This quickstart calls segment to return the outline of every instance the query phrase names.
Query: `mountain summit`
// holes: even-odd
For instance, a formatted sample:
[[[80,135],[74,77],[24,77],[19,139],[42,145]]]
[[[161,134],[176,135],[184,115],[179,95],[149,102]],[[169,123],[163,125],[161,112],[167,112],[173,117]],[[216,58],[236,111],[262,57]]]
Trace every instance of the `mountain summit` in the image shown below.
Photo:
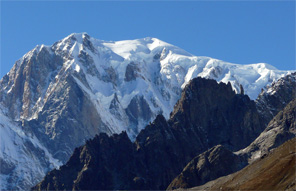
[[[1,140],[1,164],[6,164],[6,171],[1,173],[1,182],[5,182],[4,189],[27,188],[41,179],[40,175],[59,164],[56,160],[65,163],[71,155],[75,147],[83,145],[85,141],[102,132],[109,135],[126,131],[129,138],[134,140],[140,131],[160,113],[168,119],[184,88],[189,81],[196,77],[209,78],[220,82],[229,83],[235,92],[248,95],[254,100],[265,86],[292,72],[289,71],[281,71],[265,63],[245,65],[233,64],[212,58],[195,56],[177,47],[155,38],[148,38],[112,42],[99,40],[91,37],[85,33],[72,34],[50,46],[38,45],[16,62],[11,71],[0,80],[0,117],[5,120],[0,121],[3,132],[0,137],[8,137]],[[28,160],[33,157],[39,163],[32,169],[20,164]],[[36,148],[36,152],[32,153],[27,152],[15,154],[12,150],[25,148],[32,151],[32,147]],[[29,179],[18,175],[28,172],[34,179]],[[16,144],[12,144],[16,136],[20,141]],[[40,162],[41,158],[47,161]],[[11,125],[6,125],[6,120]]]
[[[37,46],[18,60],[12,69],[1,81],[0,102],[8,108],[10,116],[16,120],[23,119],[29,120],[40,118],[40,113],[44,113],[46,106],[50,106],[62,97],[66,99],[66,96],[76,85],[92,107],[94,117],[101,120],[90,120],[91,126],[104,126],[104,131],[111,134],[126,130],[130,138],[134,138],[138,133],[148,122],[153,120],[157,114],[161,113],[167,118],[180,97],[182,88],[194,77],[210,78],[225,83],[230,82],[234,90],[240,94],[242,86],[244,91],[252,99],[256,99],[262,88],[268,84],[289,73],[288,71],[281,71],[265,63],[245,65],[232,64],[207,57],[200,57],[194,56],[179,48],[157,39],[148,37],[143,39],[109,42],[95,39],[84,33],[74,33],[50,46]],[[83,95],[80,95],[76,98],[71,95],[68,100],[77,99]],[[55,103],[63,110],[62,103]],[[58,132],[51,132],[52,139]],[[81,105],[82,109],[85,104],[78,101]],[[55,126],[55,122],[51,122],[51,126]],[[60,115],[56,115],[56,122]],[[77,120],[74,113],[73,119]]]

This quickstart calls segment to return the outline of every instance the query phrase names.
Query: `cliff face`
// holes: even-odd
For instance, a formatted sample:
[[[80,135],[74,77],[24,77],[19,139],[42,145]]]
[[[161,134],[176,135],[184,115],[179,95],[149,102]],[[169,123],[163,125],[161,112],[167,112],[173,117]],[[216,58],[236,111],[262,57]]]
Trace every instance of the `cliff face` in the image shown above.
[[[273,149],[279,146],[288,140],[293,138],[296,134],[296,98],[288,103],[286,107],[275,116],[269,123],[265,130],[247,147],[236,153],[247,158],[251,162],[269,153]]]
[[[251,166],[254,161],[259,160],[265,157],[274,149],[278,147],[287,141],[295,137],[296,133],[296,97],[289,104],[272,119],[266,128],[249,146],[234,153],[226,149],[222,146],[217,146],[201,154],[188,163],[181,173],[174,179],[167,189],[169,190],[181,188],[189,188],[201,185],[207,183],[207,182],[233,173],[248,165]],[[250,177],[245,176],[244,178],[248,181]],[[250,171],[249,176],[254,176]],[[294,177],[289,174],[290,179]],[[290,164],[282,164],[286,166]],[[238,187],[234,187],[235,189],[239,189]],[[281,156],[278,156],[280,161]],[[214,187],[219,189],[219,186]],[[240,179],[242,182],[244,179]],[[276,183],[281,185],[279,182]]]
[[[197,156],[190,161],[183,170],[170,184],[166,190],[171,190],[183,188],[190,188],[207,183],[208,181],[215,180],[216,178],[230,174],[239,170],[246,166],[247,164],[243,157],[238,156],[221,145],[218,145]]]
[[[131,143],[125,133],[109,137],[104,134],[102,134],[76,150],[66,165],[62,166],[59,170],[55,170],[51,172],[45,177],[43,181],[33,188],[34,190],[53,189],[79,189],[83,190],[92,189],[166,189],[170,183],[182,170],[185,166],[192,158],[205,151],[216,144],[221,144],[233,151],[238,150],[249,144],[259,135],[263,128],[261,120],[257,112],[255,102],[250,100],[246,95],[237,95],[232,89],[230,84],[217,83],[216,81],[199,78],[195,78],[185,87],[180,100],[176,105],[170,119],[167,122],[164,117],[160,115],[156,118],[154,122],[141,131],[137,137],[135,142]]]
[[[235,94],[232,90],[230,83],[226,84],[222,83],[218,84],[212,80],[207,81],[199,80],[193,80],[183,92],[181,98],[176,105],[169,121],[173,128],[182,128],[194,134],[200,134],[195,138],[200,140],[201,143],[206,144],[207,148],[217,145],[221,143],[232,150],[235,150],[239,148],[243,148],[248,145],[250,140],[254,140],[263,129],[263,124],[257,112],[255,102],[251,101],[247,95],[241,95]]]
[[[296,189],[296,179],[295,172],[296,168],[295,164],[296,160],[295,154],[296,148],[296,138],[289,140],[265,156],[261,158],[249,165],[243,169],[235,173],[228,176],[225,176],[201,186],[192,188],[192,190],[283,190],[292,191]]]
[[[63,189],[69,190],[73,189],[78,190],[95,190],[99,188],[103,188],[109,190],[121,188],[129,188],[136,173],[135,171],[137,162],[134,156],[135,149],[134,148],[126,133],[109,137],[103,133],[91,140],[87,141],[85,145],[82,147],[75,149],[73,154],[68,162],[58,170],[54,170],[49,173],[47,177],[45,177],[44,182],[53,181],[44,188],[43,189],[55,190],[56,189],[62,190]],[[141,169],[140,165],[137,169]],[[65,172],[67,173],[60,173]]]
[[[256,100],[256,104],[259,112],[263,117],[265,121],[266,124],[268,124],[272,118],[276,116],[286,105],[296,97],[296,72],[295,72],[283,77],[269,85],[261,92]]]

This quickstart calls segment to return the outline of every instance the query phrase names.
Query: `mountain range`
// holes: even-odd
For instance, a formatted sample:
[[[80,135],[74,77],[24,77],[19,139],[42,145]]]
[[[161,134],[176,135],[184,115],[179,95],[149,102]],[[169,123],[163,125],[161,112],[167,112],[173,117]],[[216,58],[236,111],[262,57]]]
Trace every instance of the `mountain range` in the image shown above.
[[[191,187],[200,185],[214,179],[237,171],[248,165],[249,160],[248,153],[252,156],[253,152],[247,152],[245,148],[249,145],[257,144],[263,147],[254,147],[264,154],[265,149],[271,149],[275,144],[279,145],[295,136],[296,125],[295,120],[295,98],[270,123],[266,130],[278,131],[274,135],[281,138],[272,140],[273,144],[264,144],[267,140],[258,135],[264,130],[264,124],[256,108],[255,102],[251,100],[245,95],[235,94],[230,85],[203,78],[194,78],[184,89],[182,95],[168,121],[162,115],[158,115],[154,122],[145,127],[139,134],[133,143],[129,140],[127,134],[123,133],[109,137],[105,134],[101,134],[75,150],[69,161],[58,169],[51,171],[33,190],[40,190],[140,190],[159,190]],[[241,154],[231,152],[242,150]]]
[[[218,144],[222,144],[227,149],[234,151],[245,148],[260,135],[271,119],[293,99],[295,94],[295,74],[290,71],[281,71],[265,63],[244,65],[234,64],[207,57],[195,56],[177,47],[155,38],[149,38],[112,42],[95,39],[84,33],[70,35],[50,46],[39,45],[19,59],[8,74],[0,80],[0,111],[1,151],[0,155],[1,169],[0,175],[1,189],[27,189],[41,181],[47,172],[64,164],[78,152],[75,148],[88,143],[90,139],[99,140],[112,145],[113,151],[106,150],[106,155],[114,155],[115,151],[127,150],[131,152],[126,160],[134,161],[135,165],[129,164],[131,169],[138,165],[154,174],[168,167],[159,166],[155,172],[148,166],[149,161],[142,161],[147,152],[141,150],[150,149],[160,144],[158,138],[164,131],[167,136],[179,137],[185,141],[177,148],[167,147],[178,154],[182,149],[182,156],[171,160],[181,161],[177,166],[158,180],[149,175],[149,184],[143,180],[145,173],[136,171],[130,175],[136,181],[130,181],[129,188],[143,187],[165,189],[177,173],[182,171],[184,165],[197,155]],[[194,133],[196,137],[185,137],[182,124],[187,124],[188,132]],[[122,188],[119,184],[111,183],[106,188]],[[196,93],[197,98],[187,102],[192,95],[191,90]],[[121,180],[116,174],[112,170],[111,177]],[[190,81],[197,77],[214,80],[203,81],[202,79]],[[156,130],[150,138],[146,134],[150,134],[155,125]],[[152,157],[150,162],[156,163],[159,159]],[[151,148],[144,146],[147,142],[152,144]],[[196,145],[189,149],[185,149],[189,145]],[[147,187],[152,181],[154,186]],[[126,167],[121,174],[130,168]],[[209,87],[217,87],[215,91]],[[77,188],[83,188],[79,183]],[[142,175],[133,177],[137,173]],[[217,131],[222,126],[223,130]]]

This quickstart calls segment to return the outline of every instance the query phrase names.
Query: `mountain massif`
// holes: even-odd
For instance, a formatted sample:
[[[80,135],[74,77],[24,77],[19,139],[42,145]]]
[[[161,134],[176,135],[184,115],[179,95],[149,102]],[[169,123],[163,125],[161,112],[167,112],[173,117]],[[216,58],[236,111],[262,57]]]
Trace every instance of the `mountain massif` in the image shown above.
[[[186,181],[191,180],[196,182],[200,185],[214,179],[234,172],[246,166],[248,162],[244,156],[233,154],[232,151],[236,151],[244,148],[254,141],[264,129],[264,125],[256,108],[255,102],[249,99],[247,95],[235,94],[230,84],[219,83],[215,81],[201,78],[191,80],[185,88],[168,121],[161,115],[157,116],[156,120],[140,132],[133,144],[124,133],[109,137],[103,133],[89,141],[83,146],[76,149],[68,162],[58,170],[51,171],[33,190],[109,190],[126,189],[130,190],[141,189],[150,189],[159,190],[176,188],[176,186],[183,188],[197,186],[189,183],[179,184],[179,180],[174,180],[185,166],[182,174]],[[295,112],[295,105],[289,104],[286,114],[292,116],[284,122],[289,121],[292,125],[286,129],[295,129],[295,117],[291,111]],[[191,166],[196,168],[196,172],[192,172]],[[295,135],[295,131],[293,136],[286,137],[286,141]]]
[[[132,161],[147,170],[149,160],[143,162],[144,154],[155,146],[143,147],[147,143],[156,144],[167,139],[159,140],[158,136],[162,137],[162,133],[181,139],[183,143],[175,148],[168,147],[175,153],[184,152],[180,158],[176,157],[170,164],[174,164],[179,160],[183,160],[174,169],[168,170],[160,180],[151,177],[159,172],[149,169],[150,176],[136,170],[129,176],[139,175],[129,184],[130,188],[146,185],[142,188],[165,188],[173,177],[177,175],[192,158],[212,147],[221,144],[227,149],[234,151],[245,148],[261,133],[269,122],[292,98],[295,92],[295,74],[290,71],[281,71],[267,64],[262,63],[245,65],[233,64],[207,57],[195,56],[177,47],[155,38],[147,38],[114,42],[98,40],[84,33],[70,35],[50,46],[38,45],[16,62],[11,71],[0,80],[0,112],[1,150],[0,155],[1,169],[0,173],[1,189],[9,190],[20,189],[28,189],[40,181],[47,172],[65,163],[78,152],[76,148],[88,143],[90,139],[104,139],[112,145],[117,143],[124,144],[119,140],[124,139]],[[197,82],[205,92],[197,91],[193,82],[188,82],[197,77],[214,80]],[[218,88],[214,95],[210,95],[212,90],[205,87],[203,83]],[[148,136],[153,130],[147,130],[157,126],[152,138]],[[113,178],[123,181],[122,177],[113,177],[117,174],[110,170]],[[158,171],[167,170],[167,167],[159,167]],[[161,160],[152,157],[150,162]],[[148,179],[155,184],[149,187]],[[196,96],[198,100],[188,99],[192,96]],[[121,187],[112,183],[108,186]],[[186,137],[186,133],[195,135]],[[139,150],[134,148],[138,143]],[[187,144],[195,145],[190,148]],[[173,137],[170,141],[176,141]]]

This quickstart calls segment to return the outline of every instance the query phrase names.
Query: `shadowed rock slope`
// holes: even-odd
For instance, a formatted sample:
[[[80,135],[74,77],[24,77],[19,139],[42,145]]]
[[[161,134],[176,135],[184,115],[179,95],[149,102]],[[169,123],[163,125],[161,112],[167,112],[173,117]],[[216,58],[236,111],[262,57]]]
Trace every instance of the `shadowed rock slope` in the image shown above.
[[[209,181],[225,175],[227,175],[237,171],[243,168],[248,163],[241,157],[236,155],[221,145],[217,145],[211,149],[201,154],[190,161],[183,170],[180,175],[175,178],[168,187],[167,190],[171,190],[181,188],[191,188],[195,186],[204,184]]]
[[[273,118],[275,116],[292,100],[296,97],[296,72],[294,72],[279,79],[279,80],[275,81],[270,85],[267,86],[266,89],[261,92],[256,100],[256,103],[259,113],[264,116],[265,123],[268,124]]]
[[[250,165],[241,170],[236,173],[218,179],[210,182],[202,186],[198,187],[192,188],[192,190],[287,190],[291,191],[296,190],[296,177],[295,173],[296,169],[296,157],[295,153],[296,149],[296,138],[294,138],[286,142],[274,150],[266,156],[256,161]]]
[[[265,155],[270,152],[270,150],[279,146],[296,135],[296,97],[290,103],[271,120],[266,129],[262,132],[258,138],[247,147],[236,153],[249,159],[249,163]]]
[[[170,183],[182,170],[191,159],[199,154],[216,145],[220,144],[231,151],[236,151],[245,147],[251,143],[264,129],[260,116],[257,112],[255,102],[250,100],[248,96],[235,94],[230,84],[218,83],[212,80],[197,78],[191,81],[184,89],[181,98],[176,105],[168,121],[161,115],[157,116],[154,122],[150,124],[143,130],[139,133],[134,144],[129,140],[127,134],[123,133],[109,137],[105,134],[101,134],[90,140],[83,146],[75,149],[74,153],[68,162],[58,170],[51,171],[33,190],[72,190],[127,189],[166,189]]]
[[[189,188],[201,185],[207,182],[215,179],[235,172],[246,166],[248,164],[259,158],[266,156],[271,150],[279,146],[296,135],[296,99],[294,99],[281,111],[272,119],[266,129],[262,132],[258,138],[247,147],[235,153],[232,152],[219,145],[200,155],[194,158],[172,182],[167,189],[169,190],[181,188]]]

